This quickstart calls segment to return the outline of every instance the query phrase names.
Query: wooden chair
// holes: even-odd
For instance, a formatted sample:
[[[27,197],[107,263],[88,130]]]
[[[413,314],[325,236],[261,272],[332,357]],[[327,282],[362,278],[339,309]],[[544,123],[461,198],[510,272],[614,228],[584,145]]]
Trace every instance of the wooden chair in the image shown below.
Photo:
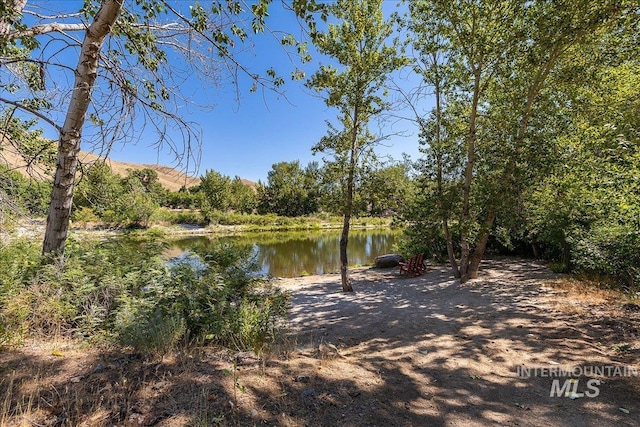
[[[420,274],[424,273],[427,269],[427,268],[424,261],[424,253],[421,253],[417,255],[416,259],[415,270],[419,272],[419,274]]]
[[[407,262],[403,262],[399,263],[399,270],[400,274],[407,274],[407,276],[412,277],[418,276],[422,274],[426,269],[424,262],[424,254],[422,253],[410,258]]]
[[[405,272],[408,276],[415,268],[416,257],[410,257],[408,261],[399,263],[399,273],[401,274],[405,274]]]

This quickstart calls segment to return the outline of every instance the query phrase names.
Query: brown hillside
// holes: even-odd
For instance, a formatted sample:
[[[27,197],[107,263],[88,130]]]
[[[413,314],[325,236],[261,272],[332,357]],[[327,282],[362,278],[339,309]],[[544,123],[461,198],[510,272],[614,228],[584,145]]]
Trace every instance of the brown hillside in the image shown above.
[[[178,170],[168,166],[153,164],[141,164],[117,161],[108,159],[108,164],[110,165],[112,172],[122,176],[128,175],[128,170],[141,170],[146,168],[150,168],[157,172],[160,184],[165,188],[171,191],[177,191],[184,186],[188,188],[200,184],[200,179],[189,176]],[[93,153],[81,152],[81,161],[86,164],[93,163],[100,158]]]
[[[122,162],[109,159],[106,161],[110,166],[112,171],[120,176],[124,176],[128,175],[128,170],[140,170],[146,168],[151,168],[157,172],[160,184],[165,188],[172,191],[178,191],[182,186],[191,187],[199,184],[200,179],[189,176],[180,171],[170,167],[162,165],[140,164],[126,162]],[[21,173],[26,176],[30,176],[39,179],[50,179],[53,174],[53,168],[39,163],[28,165],[15,151],[9,144],[4,143],[0,145],[0,164],[8,167]],[[92,153],[82,151],[80,154],[80,159],[83,169],[96,162],[100,157]]]

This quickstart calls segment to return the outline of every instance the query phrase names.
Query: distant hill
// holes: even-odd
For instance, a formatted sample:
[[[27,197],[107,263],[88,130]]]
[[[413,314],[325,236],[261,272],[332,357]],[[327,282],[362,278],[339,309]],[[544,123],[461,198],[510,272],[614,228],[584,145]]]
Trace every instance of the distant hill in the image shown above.
[[[146,168],[150,168],[157,172],[160,184],[165,188],[171,191],[177,191],[184,186],[188,188],[199,184],[201,179],[189,176],[178,170],[169,166],[123,162],[108,159],[107,163],[111,168],[112,172],[121,176],[128,176],[127,170],[140,170]],[[26,176],[30,176],[41,180],[51,179],[53,175],[53,168],[44,166],[41,163],[28,165],[29,169],[28,171],[24,160],[13,150],[11,146],[4,141],[0,146],[0,164],[15,170]],[[79,158],[84,168],[85,168],[99,160],[99,156],[89,152],[81,151]],[[254,184],[247,180],[247,185]]]
[[[184,186],[187,188],[200,184],[200,179],[186,175],[186,174],[174,168],[168,166],[153,164],[141,164],[117,161],[108,159],[107,162],[111,168],[112,172],[121,176],[128,176],[127,170],[139,170],[149,168],[157,172],[160,184],[165,188],[171,191],[177,191]],[[92,163],[100,158],[93,153],[81,152],[81,158],[83,163]]]

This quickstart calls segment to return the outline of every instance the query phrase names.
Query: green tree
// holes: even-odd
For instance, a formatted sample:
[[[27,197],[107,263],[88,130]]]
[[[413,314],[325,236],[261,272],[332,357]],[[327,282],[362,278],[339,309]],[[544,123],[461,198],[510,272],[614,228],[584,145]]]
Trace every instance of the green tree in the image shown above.
[[[193,209],[197,207],[198,201],[198,191],[192,191],[183,186],[177,192],[173,191],[168,191],[166,205],[172,208],[177,209]]]
[[[549,162],[546,175],[537,187],[528,190],[525,208],[527,231],[532,240],[546,250],[546,255],[560,260],[566,270],[577,269],[613,277],[625,286],[633,286],[640,281],[636,253],[640,253],[637,231],[640,227],[640,207],[637,202],[640,186],[637,178],[640,171],[640,119],[634,112],[640,108],[640,83],[636,54],[630,54],[628,46],[633,43],[640,25],[640,20],[632,12],[622,20],[616,30],[597,35],[598,43],[579,46],[572,50],[552,77],[559,107],[548,120],[565,124],[555,132],[553,162]]]
[[[315,181],[314,170],[308,168],[306,172],[300,165],[300,161],[280,162],[272,165],[272,169],[268,173],[266,184],[260,183],[258,187],[259,206],[258,204],[258,213],[274,213],[283,216],[292,217],[306,215],[316,212],[317,208],[317,195],[314,191]]]
[[[196,76],[209,83],[224,69],[232,69],[231,79],[242,73],[254,81],[253,89],[279,87],[285,82],[272,68],[260,73],[251,72],[237,60],[237,52],[250,35],[264,32],[270,4],[268,0],[251,3],[230,0],[209,3],[206,8],[198,2],[178,2],[147,0],[128,2],[120,0],[86,0],[79,11],[57,9],[59,13],[44,14],[28,10],[29,4],[24,0],[10,0],[0,8],[0,85],[3,90],[0,103],[36,117],[54,128],[59,133],[55,177],[43,247],[43,253],[64,252],[72,204],[80,146],[86,126],[92,128],[96,144],[107,152],[113,141],[123,142],[139,137],[145,126],[130,121],[142,116],[158,135],[158,146],[167,146],[180,159],[191,156],[197,148],[197,131],[178,112],[190,100],[180,92],[185,76]],[[309,10],[317,9],[313,1],[296,1],[292,7],[302,19],[312,19]],[[309,60],[304,44],[297,43],[290,35],[283,35],[282,44],[295,49],[303,60]],[[176,126],[184,130],[179,141],[171,141],[168,129]],[[64,61],[75,56],[76,66]],[[70,81],[69,91],[59,85]],[[301,78],[302,73],[293,72],[292,78]],[[62,7],[63,2],[54,2],[55,7]]]
[[[362,178],[361,191],[362,206],[361,211],[366,214],[372,216],[387,216],[394,215],[402,211],[406,203],[414,192],[413,188],[414,184],[410,178],[407,164],[394,164],[375,168],[371,168],[372,165],[368,165]]]
[[[422,74],[428,84],[437,87],[436,93],[445,94],[445,104],[438,104],[432,122],[422,129],[425,140],[436,145],[428,148],[434,161],[436,186],[424,186],[437,192],[436,203],[448,241],[451,236],[446,230],[452,206],[458,213],[451,220],[457,222],[460,256],[459,267],[450,249],[449,254],[455,274],[463,281],[476,277],[490,234],[502,223],[512,223],[522,201],[523,190],[540,179],[541,162],[546,161],[547,147],[535,132],[532,121],[542,108],[552,108],[551,91],[547,91],[550,74],[572,46],[589,42],[592,34],[610,23],[614,4],[606,1],[595,4],[585,1],[570,3],[538,1],[506,2],[499,1],[465,2],[425,1],[410,3],[410,29],[415,33],[416,49],[423,58],[435,52],[442,54],[441,59],[434,57]],[[448,169],[461,174],[452,180],[459,188],[453,201],[444,186],[445,159],[458,159],[459,163]],[[435,130],[435,136],[427,135]]]
[[[224,212],[229,209],[231,196],[231,179],[227,176],[213,170],[207,170],[204,176],[201,177],[201,181],[199,186],[200,200],[200,208],[204,217],[207,221],[211,220],[213,211],[219,211]]]
[[[121,197],[124,192],[120,177],[112,172],[108,164],[102,161],[98,161],[91,165],[83,174],[77,186],[76,196],[74,198],[74,208],[80,208],[84,207],[92,209],[98,217],[102,218],[106,211],[114,208],[114,203]]]
[[[25,177],[17,171],[8,169],[6,166],[0,164],[0,217],[3,211],[8,216],[20,215],[25,213],[38,216],[46,214],[51,186],[49,182],[45,180]]]
[[[51,144],[42,137],[42,131],[32,129],[36,124],[35,120],[25,121],[16,116],[16,108],[10,108],[0,115],[0,205],[0,210],[9,210],[10,204],[13,211],[24,209],[29,213],[35,215],[44,215],[48,202],[48,196],[42,196],[52,190],[48,180],[48,172],[53,164],[55,151]],[[15,168],[22,169],[31,179],[26,179],[15,170],[11,170],[3,164],[16,164]]]
[[[230,195],[230,200],[229,207],[233,210],[237,212],[250,214],[257,208],[258,200],[256,191],[244,182],[240,177],[236,176],[231,180],[229,189]]]
[[[124,180],[125,186],[129,181],[136,180],[143,188],[145,193],[146,193],[153,199],[155,203],[162,205],[166,204],[168,193],[166,189],[161,185],[158,177],[158,173],[152,168],[145,168],[141,169],[127,169],[127,176]]]
[[[308,86],[324,95],[326,104],[339,110],[339,127],[328,123],[328,134],[314,147],[314,151],[330,153],[333,158],[332,162],[340,172],[340,184],[344,187],[342,205],[343,225],[340,243],[341,280],[343,291],[353,291],[348,275],[348,264],[347,251],[350,222],[353,210],[356,174],[361,164],[372,152],[373,146],[380,140],[370,132],[368,125],[371,119],[381,114],[389,106],[384,97],[384,84],[389,74],[401,67],[404,61],[398,54],[398,47],[393,43],[388,44],[393,31],[392,23],[384,20],[381,0],[339,0],[328,6],[328,11],[338,22],[328,24],[327,32],[313,32],[312,40],[319,52],[332,58],[339,64],[339,68],[329,65],[320,67],[308,82]]]

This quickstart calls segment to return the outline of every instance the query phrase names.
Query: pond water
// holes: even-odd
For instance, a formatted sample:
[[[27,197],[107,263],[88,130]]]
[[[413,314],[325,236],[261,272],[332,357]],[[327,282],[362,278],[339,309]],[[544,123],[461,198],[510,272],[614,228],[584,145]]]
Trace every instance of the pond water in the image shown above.
[[[211,238],[206,236],[190,237],[172,241],[171,245],[178,251],[192,250],[199,252],[216,243],[225,242],[252,247],[264,275],[276,277],[294,277],[312,274],[334,273],[339,271],[339,247],[340,231],[331,231],[318,232],[286,232],[246,233],[236,236],[228,236]],[[376,256],[393,252],[393,245],[400,231],[383,229],[385,230],[351,230],[349,235],[348,252],[348,259],[349,265],[372,264]]]

